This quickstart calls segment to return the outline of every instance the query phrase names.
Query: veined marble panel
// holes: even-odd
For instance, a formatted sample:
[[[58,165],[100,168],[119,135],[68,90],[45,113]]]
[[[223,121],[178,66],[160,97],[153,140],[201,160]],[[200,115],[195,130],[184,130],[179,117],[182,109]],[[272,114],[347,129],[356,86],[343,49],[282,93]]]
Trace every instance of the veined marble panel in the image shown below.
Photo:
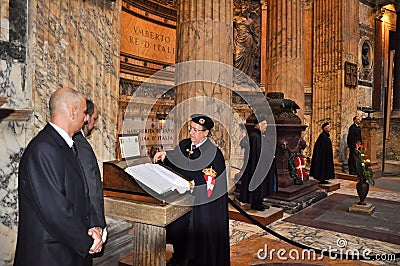
[[[0,123],[0,157],[0,259],[0,265],[11,265],[13,260],[16,240],[18,218],[17,193],[17,179],[19,162],[25,146],[25,131],[27,123],[25,122],[4,121]],[[25,64],[20,62],[7,59],[9,60],[0,60],[0,96],[4,97],[8,97],[9,101],[3,105],[3,107],[16,108],[28,108],[30,103],[31,93],[25,89]]]
[[[25,130],[27,123],[25,122],[4,121],[0,123],[0,219],[0,265],[12,265],[16,241],[18,221],[18,201],[17,184],[18,168],[22,153],[25,147]],[[25,64],[8,57],[6,60],[0,60],[0,96],[10,99],[3,107],[14,108],[26,108],[30,106],[31,92],[25,89]]]
[[[9,0],[0,0],[0,41],[9,41]]]
[[[25,64],[23,63],[15,62],[11,60],[0,60],[0,97],[8,97],[8,102],[1,107],[18,108],[29,108],[30,106],[31,92],[25,88]]]
[[[9,0],[0,0],[0,59],[10,59],[17,60],[24,63],[26,56],[26,35],[27,37],[26,27],[27,23],[21,23],[21,21],[25,21],[27,17],[27,1],[23,0],[13,0],[11,5]]]
[[[357,102],[359,107],[363,106],[367,107],[368,106],[372,106],[372,93],[373,89],[372,87],[364,86],[360,86],[359,84],[358,89],[357,95],[358,97]],[[368,115],[364,113],[363,114],[362,112],[361,117],[364,118]]]
[[[18,167],[21,156],[25,146],[25,131],[27,123],[23,122],[4,121],[0,123],[0,157],[0,249],[0,265],[11,265],[13,259],[16,240],[18,216],[17,199],[17,183]],[[8,97],[9,101],[2,107],[17,108],[27,108],[30,102],[31,92],[24,89],[25,77],[25,64],[8,60],[0,60],[0,96],[4,97]]]
[[[11,265],[13,259],[16,240],[18,218],[17,193],[17,179],[19,162],[25,146],[25,136],[26,122],[4,121],[0,123],[0,157],[0,265]],[[27,108],[30,104],[31,93],[25,89],[25,64],[7,57],[7,60],[0,60],[0,96],[8,98],[8,102],[3,105],[3,107],[14,108]]]
[[[17,199],[17,183],[18,167],[21,156],[24,149],[25,134],[24,133],[25,123],[21,122],[0,122],[0,145],[3,147],[0,150],[0,215],[1,219],[0,228],[0,265],[7,265],[11,263],[14,255],[17,227],[18,216]]]

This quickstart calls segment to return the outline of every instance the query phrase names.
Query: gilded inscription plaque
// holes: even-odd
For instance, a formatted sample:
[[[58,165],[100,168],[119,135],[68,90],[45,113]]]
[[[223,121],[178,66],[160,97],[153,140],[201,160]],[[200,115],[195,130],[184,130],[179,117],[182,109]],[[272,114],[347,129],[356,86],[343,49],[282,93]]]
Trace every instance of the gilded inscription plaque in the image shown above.
[[[122,11],[121,24],[121,53],[126,53],[139,58],[148,59],[164,63],[175,64],[176,44],[176,30],[173,28],[146,20],[133,14]]]

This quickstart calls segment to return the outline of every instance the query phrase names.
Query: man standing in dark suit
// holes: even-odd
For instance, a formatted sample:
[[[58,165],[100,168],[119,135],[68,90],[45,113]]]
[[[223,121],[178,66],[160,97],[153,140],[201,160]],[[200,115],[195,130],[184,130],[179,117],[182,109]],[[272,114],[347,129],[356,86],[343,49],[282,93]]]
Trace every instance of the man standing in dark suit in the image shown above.
[[[255,131],[249,136],[249,158],[244,172],[242,176],[240,190],[239,201],[243,203],[250,203],[253,210],[262,211],[269,208],[269,206],[263,204],[264,197],[272,196],[274,192],[274,185],[277,168],[276,167],[276,160],[274,154],[270,152],[273,151],[272,142],[266,132],[268,127],[267,118],[264,116],[260,116],[254,121]],[[256,189],[250,191],[250,184],[252,180],[255,182],[260,182]],[[262,150],[264,150],[265,154],[261,155]]]
[[[349,170],[349,174],[354,175],[358,174],[357,173],[355,155],[356,157],[355,149],[356,151],[356,146],[357,142],[363,143],[362,142],[361,129],[359,125],[360,125],[361,120],[359,116],[355,116],[353,119],[353,123],[349,128],[348,136],[347,137],[347,144],[349,148],[349,156],[348,160]]]
[[[92,101],[87,99],[86,101],[87,109],[87,119],[81,130],[74,134],[73,139],[78,151],[78,158],[82,164],[88,186],[90,200],[96,212],[103,234],[103,242],[105,242],[107,233],[106,228],[105,230],[106,224],[104,213],[104,209],[103,186],[96,156],[90,144],[86,138],[88,138],[96,127],[99,113],[97,108]]]
[[[14,265],[69,265],[82,266],[91,265],[93,259],[88,255],[100,252],[103,244],[98,226],[100,225],[89,199],[87,186],[81,166],[76,156],[76,150],[72,138],[73,134],[81,129],[86,118],[86,101],[82,94],[70,88],[63,88],[55,91],[51,96],[49,104],[50,114],[50,121],[28,145],[21,159],[18,178],[19,220],[17,243]]]

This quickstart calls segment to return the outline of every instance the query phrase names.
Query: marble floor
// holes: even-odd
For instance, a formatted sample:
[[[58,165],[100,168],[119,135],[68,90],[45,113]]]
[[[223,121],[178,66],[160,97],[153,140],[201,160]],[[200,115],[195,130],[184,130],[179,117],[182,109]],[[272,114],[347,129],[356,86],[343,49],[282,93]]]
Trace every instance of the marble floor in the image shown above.
[[[253,224],[238,221],[230,220],[231,248],[231,266],[248,265],[264,265],[283,264],[288,265],[292,264],[299,265],[400,265],[400,259],[393,260],[393,253],[400,253],[400,245],[389,243],[368,238],[321,229],[288,222],[285,221],[291,214],[284,213],[284,217],[267,226],[272,230],[293,241],[307,246],[310,249],[304,250],[285,242],[271,235]],[[376,187],[371,186],[366,201],[370,198],[381,199],[400,202],[400,177],[383,177],[378,179]],[[340,183],[340,189],[332,192],[328,192],[328,196],[334,193],[357,196],[355,185],[357,182],[341,179],[334,179],[331,183]],[[374,255],[379,255],[382,260],[344,260],[346,254],[357,254],[357,252]],[[330,249],[334,251],[338,254],[343,254],[342,258],[333,256],[323,256],[312,253],[313,249],[326,250]],[[396,232],[400,231],[400,221],[397,228]]]

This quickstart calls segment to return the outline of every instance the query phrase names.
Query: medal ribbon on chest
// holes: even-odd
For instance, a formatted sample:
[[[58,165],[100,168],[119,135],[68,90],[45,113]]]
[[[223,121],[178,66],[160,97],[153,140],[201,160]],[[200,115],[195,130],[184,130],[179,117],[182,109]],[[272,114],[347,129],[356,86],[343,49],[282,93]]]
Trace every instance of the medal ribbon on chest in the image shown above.
[[[209,167],[211,168],[206,168],[201,171],[205,174],[203,176],[206,182],[207,186],[207,193],[208,197],[211,197],[212,193],[215,183],[215,178],[217,174],[217,173],[213,168],[212,170],[212,166]]]

